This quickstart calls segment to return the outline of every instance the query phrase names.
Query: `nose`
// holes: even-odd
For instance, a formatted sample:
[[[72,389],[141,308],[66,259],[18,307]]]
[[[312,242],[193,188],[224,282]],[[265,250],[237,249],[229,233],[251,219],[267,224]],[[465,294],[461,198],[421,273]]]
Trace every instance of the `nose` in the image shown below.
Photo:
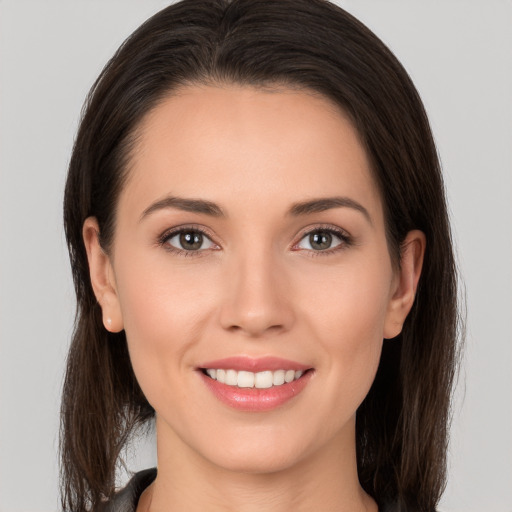
[[[250,255],[239,259],[231,265],[227,273],[225,293],[220,312],[220,322],[222,327],[228,331],[237,332],[249,337],[261,337],[273,333],[283,332],[290,329],[294,321],[294,316],[291,299],[290,283],[285,270],[279,266],[269,251]]]

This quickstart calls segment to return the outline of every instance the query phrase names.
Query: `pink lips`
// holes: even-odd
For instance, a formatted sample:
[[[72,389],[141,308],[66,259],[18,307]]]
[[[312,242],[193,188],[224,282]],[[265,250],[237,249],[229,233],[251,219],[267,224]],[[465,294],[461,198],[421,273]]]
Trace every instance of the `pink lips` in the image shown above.
[[[305,388],[314,372],[310,371],[312,367],[276,357],[252,358],[240,356],[206,362],[201,365],[198,373],[209,390],[223,403],[233,408],[243,411],[259,412],[268,411],[283,405],[296,396]],[[202,371],[204,369],[232,369],[238,371],[248,371],[253,372],[285,370],[300,370],[305,372],[300,378],[291,382],[265,389],[249,388],[240,388],[221,383],[211,378]]]

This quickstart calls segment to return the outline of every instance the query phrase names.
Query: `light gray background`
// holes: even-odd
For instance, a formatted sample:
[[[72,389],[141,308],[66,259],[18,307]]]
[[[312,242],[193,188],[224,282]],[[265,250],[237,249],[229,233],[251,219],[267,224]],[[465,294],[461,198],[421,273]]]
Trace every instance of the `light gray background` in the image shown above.
[[[0,0],[0,512],[37,512],[57,510],[58,467],[56,458],[60,387],[74,309],[74,300],[61,220],[61,201],[66,168],[82,102],[90,85],[117,47],[142,21],[168,3],[160,0],[119,1],[81,0]],[[512,292],[511,264],[512,260],[512,1],[499,1],[347,0],[339,2],[374,30],[391,48],[412,75],[429,112],[444,168],[459,261],[467,289],[468,335],[465,361],[457,392],[450,455],[449,484],[440,508],[444,512],[512,512],[512,341],[511,336]],[[132,470],[153,463],[153,449],[145,447]]]

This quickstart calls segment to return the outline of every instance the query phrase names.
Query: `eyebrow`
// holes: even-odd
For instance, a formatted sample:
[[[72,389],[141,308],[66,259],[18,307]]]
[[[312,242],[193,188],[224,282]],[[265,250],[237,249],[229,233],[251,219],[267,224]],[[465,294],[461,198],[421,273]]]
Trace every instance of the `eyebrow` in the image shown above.
[[[173,196],[169,196],[155,202],[145,209],[141,216],[140,221],[151,214],[162,209],[172,208],[184,211],[203,214],[215,217],[225,217],[223,210],[215,203],[210,201],[198,199],[189,199]],[[353,209],[363,214],[370,224],[372,224],[372,220],[370,215],[366,208],[356,201],[350,198],[336,196],[338,197],[319,198],[293,204],[287,213],[293,217],[323,212],[335,208],[345,207]]]
[[[307,215],[326,211],[335,208],[345,207],[353,209],[363,214],[370,224],[373,224],[372,219],[367,209],[359,203],[351,198],[336,196],[337,197],[319,198],[293,204],[289,211],[289,215],[296,216]]]
[[[147,208],[145,209],[140,218],[140,222],[149,215],[159,210],[171,208],[178,209],[184,211],[209,215],[215,217],[221,217],[225,215],[221,208],[216,204],[209,201],[198,199],[189,199],[172,196],[168,196],[152,204]]]

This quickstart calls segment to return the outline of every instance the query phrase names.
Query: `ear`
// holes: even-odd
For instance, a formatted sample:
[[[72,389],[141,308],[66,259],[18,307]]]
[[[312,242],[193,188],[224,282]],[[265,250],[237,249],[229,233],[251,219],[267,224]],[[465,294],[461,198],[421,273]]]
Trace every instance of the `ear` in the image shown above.
[[[124,328],[120,305],[118,298],[112,265],[109,257],[102,248],[99,241],[99,228],[97,220],[93,217],[89,217],[84,221],[82,233],[87,255],[92,287],[97,300],[101,307],[103,318],[103,323],[106,329],[111,332],[119,332]]]
[[[401,255],[400,266],[394,280],[391,298],[388,307],[384,328],[384,338],[388,339],[393,338],[401,332],[403,324],[413,305],[422,268],[426,244],[426,238],[423,232],[417,230],[413,230],[408,233],[401,247]]]

